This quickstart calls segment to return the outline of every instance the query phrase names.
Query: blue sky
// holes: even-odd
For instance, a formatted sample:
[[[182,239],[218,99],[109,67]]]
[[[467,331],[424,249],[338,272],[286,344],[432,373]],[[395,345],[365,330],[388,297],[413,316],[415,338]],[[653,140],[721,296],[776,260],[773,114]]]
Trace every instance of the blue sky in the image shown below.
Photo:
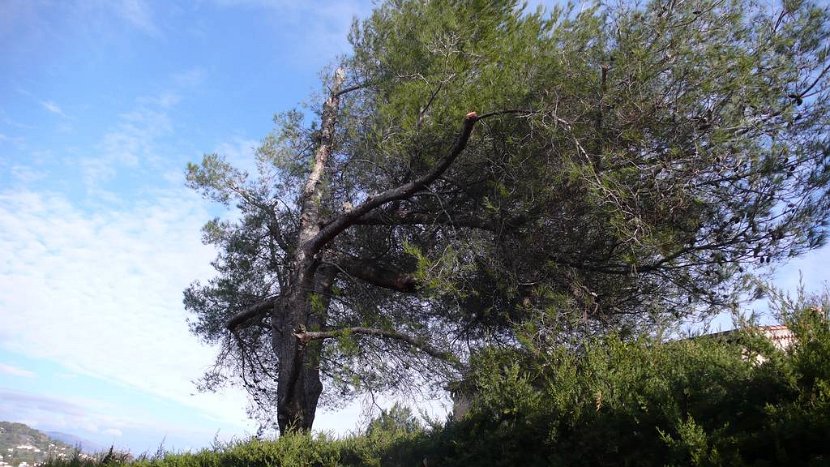
[[[270,129],[273,114],[299,104],[319,89],[319,71],[347,50],[346,36],[353,16],[364,17],[372,10],[370,1],[210,0],[188,1],[98,0],[0,0],[0,420],[21,421],[41,429],[69,432],[104,445],[111,443],[139,452],[154,451],[163,438],[168,449],[206,448],[218,432],[222,439],[244,436],[256,428],[245,418],[245,395],[233,389],[216,394],[198,394],[192,383],[212,362],[216,351],[189,335],[180,293],[192,280],[210,278],[213,250],[200,243],[200,226],[216,212],[214,207],[184,187],[184,165],[214,151],[243,166],[251,163],[251,151]],[[799,269],[804,271],[807,288],[815,290],[829,278],[827,248],[782,269],[777,282],[788,289],[796,286]],[[359,407],[352,405],[339,412],[322,412],[315,426],[343,433],[357,426]]]

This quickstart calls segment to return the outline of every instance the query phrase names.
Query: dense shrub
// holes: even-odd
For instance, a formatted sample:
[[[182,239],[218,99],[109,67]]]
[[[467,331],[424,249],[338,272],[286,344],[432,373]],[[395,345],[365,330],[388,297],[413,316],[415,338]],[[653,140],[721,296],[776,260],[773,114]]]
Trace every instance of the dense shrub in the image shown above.
[[[436,440],[447,463],[465,465],[801,465],[830,463],[830,339],[826,309],[812,308],[786,316],[798,342],[786,352],[777,349],[751,329],[720,338],[703,337],[662,343],[646,338],[628,341],[613,335],[589,340],[577,350],[570,346],[516,350],[492,350],[476,356],[468,383],[475,391],[472,410],[464,420],[448,425]]]

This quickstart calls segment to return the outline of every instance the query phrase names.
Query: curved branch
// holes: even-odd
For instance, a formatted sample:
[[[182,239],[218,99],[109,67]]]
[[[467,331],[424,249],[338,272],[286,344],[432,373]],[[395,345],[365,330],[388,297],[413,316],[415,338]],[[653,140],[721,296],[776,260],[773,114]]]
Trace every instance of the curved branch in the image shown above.
[[[333,96],[338,98],[346,94],[362,89],[367,88],[374,84],[373,80],[367,82],[359,83],[340,90],[333,90],[332,93]]]
[[[374,209],[392,201],[406,199],[433,182],[445,172],[466,147],[475,124],[479,117],[476,112],[470,112],[464,118],[461,131],[449,152],[439,160],[430,172],[410,182],[388,190],[374,196],[370,196],[362,203],[351,210],[340,215],[322,229],[311,239],[304,246],[310,254],[315,253],[344,230],[355,223],[361,217]]]
[[[277,301],[277,297],[273,297],[247,307],[229,319],[226,325],[227,329],[233,332],[240,326],[247,323],[253,319],[262,316],[271,310]]]

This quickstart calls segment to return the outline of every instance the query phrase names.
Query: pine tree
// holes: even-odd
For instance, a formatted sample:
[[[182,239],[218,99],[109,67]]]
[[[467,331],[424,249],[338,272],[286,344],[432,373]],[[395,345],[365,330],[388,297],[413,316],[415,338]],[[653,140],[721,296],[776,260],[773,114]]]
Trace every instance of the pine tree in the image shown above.
[[[205,376],[208,389],[238,376],[253,398],[253,415],[269,422],[275,406],[280,431],[310,429],[326,382],[326,402],[334,403],[365,391],[407,390],[454,376],[472,350],[488,344],[515,345],[515,324],[534,326],[539,338],[556,340],[554,329],[569,332],[641,328],[661,319],[732,306],[752,266],[766,265],[822,245],[828,216],[828,12],[808,2],[786,1],[774,8],[747,0],[653,1],[645,5],[525,11],[514,1],[389,0],[352,28],[352,51],[327,78],[318,124],[297,109],[281,114],[257,153],[259,172],[255,178],[212,154],[188,168],[188,184],[214,200],[239,208],[234,220],[213,220],[204,228],[204,241],[218,247],[217,276],[206,284],[195,283],[184,292],[194,334],[222,346],[216,369]]]

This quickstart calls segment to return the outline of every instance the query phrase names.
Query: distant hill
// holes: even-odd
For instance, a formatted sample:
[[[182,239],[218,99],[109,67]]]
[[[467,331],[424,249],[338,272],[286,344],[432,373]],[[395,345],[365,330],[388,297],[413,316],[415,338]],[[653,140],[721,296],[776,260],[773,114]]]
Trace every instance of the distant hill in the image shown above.
[[[102,451],[109,448],[84,438],[79,437],[74,435],[55,431],[49,431],[44,433],[53,439],[54,439],[75,447],[80,447],[81,451],[88,453],[92,453]]]
[[[48,458],[72,457],[76,450],[74,446],[65,442],[55,439],[44,433],[21,423],[4,422],[0,421],[0,466],[9,466],[16,467],[25,462],[30,466],[44,461]]]

